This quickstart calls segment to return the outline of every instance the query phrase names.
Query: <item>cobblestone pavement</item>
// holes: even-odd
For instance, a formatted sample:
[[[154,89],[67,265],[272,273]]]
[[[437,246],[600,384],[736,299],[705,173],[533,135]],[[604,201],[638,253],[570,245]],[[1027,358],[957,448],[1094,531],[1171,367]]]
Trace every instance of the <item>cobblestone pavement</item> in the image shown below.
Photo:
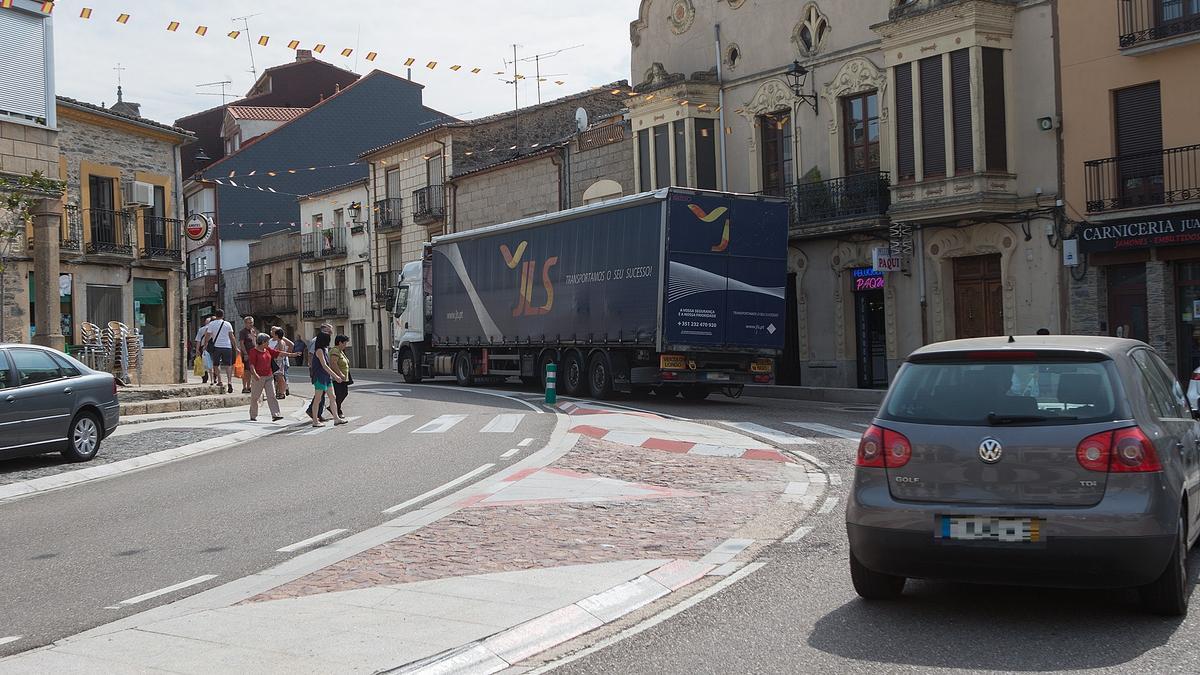
[[[637,448],[586,438],[552,466],[611,479],[689,490],[689,496],[657,499],[481,506],[463,509],[425,528],[352,557],[254,598],[249,602],[477,574],[634,559],[699,559],[730,537],[777,538],[788,532],[811,505],[781,498],[789,483],[806,478],[803,467],[775,462],[715,457],[698,457]]]
[[[120,461],[235,433],[228,430],[200,428],[163,428],[136,432],[108,438],[102,441],[99,452],[93,460],[81,463],[68,461],[57,453],[0,461],[0,485],[4,485]]]

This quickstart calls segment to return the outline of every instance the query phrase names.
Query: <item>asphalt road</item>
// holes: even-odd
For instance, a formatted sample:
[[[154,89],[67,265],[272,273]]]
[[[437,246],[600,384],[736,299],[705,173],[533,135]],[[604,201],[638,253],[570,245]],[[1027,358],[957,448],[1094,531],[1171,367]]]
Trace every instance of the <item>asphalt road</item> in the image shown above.
[[[281,548],[338,528],[347,531],[314,547],[363,530],[395,517],[381,512],[490,463],[496,466],[475,476],[478,480],[544,445],[554,427],[555,415],[535,413],[529,406],[507,398],[455,389],[421,388],[420,393],[399,391],[401,385],[363,385],[352,394],[349,414],[362,417],[349,426],[329,427],[313,436],[305,426],[245,444],[115,477],[46,493],[0,505],[0,637],[23,636],[20,640],[0,646],[0,656],[25,650],[270,567],[304,551],[277,552]],[[217,575],[207,582],[115,609],[124,601],[205,575]],[[349,433],[390,414],[413,416],[380,433]],[[498,427],[505,430],[521,414],[515,430],[482,432],[502,414],[509,416]],[[529,437],[536,441],[508,460],[499,457]],[[443,424],[425,428],[433,433],[412,433],[440,417]],[[465,416],[440,433],[450,414]]]

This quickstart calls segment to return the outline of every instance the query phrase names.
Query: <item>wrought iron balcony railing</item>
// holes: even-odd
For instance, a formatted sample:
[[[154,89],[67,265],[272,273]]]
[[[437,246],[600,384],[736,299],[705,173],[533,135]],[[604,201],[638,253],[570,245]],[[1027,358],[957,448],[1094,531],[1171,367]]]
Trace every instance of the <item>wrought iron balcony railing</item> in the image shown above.
[[[382,230],[390,230],[399,229],[402,224],[402,209],[403,207],[402,198],[396,197],[382,199],[377,201],[374,208],[376,220],[377,229]]]
[[[1091,213],[1200,200],[1200,144],[1132,154],[1085,162],[1086,208]]]
[[[303,302],[303,316],[307,318],[330,317],[344,317],[349,316],[348,305],[345,291],[341,289],[327,289],[320,291],[310,291],[304,293]]]
[[[132,256],[133,250],[135,218],[133,212],[96,209],[88,209],[87,214],[87,221],[90,228],[90,240],[86,249],[86,253]]]
[[[240,313],[257,317],[261,316],[282,315],[293,313],[297,310],[297,293],[295,288],[275,288],[255,290],[239,293],[235,296],[235,302]]]
[[[389,271],[376,272],[374,289],[375,291],[375,303],[388,304],[393,296],[395,287],[397,280],[397,274]]]
[[[792,225],[805,225],[831,221],[873,218],[885,215],[890,205],[889,173],[882,171],[875,171],[822,181],[788,186],[782,196],[788,197],[791,207]]]
[[[412,196],[413,200],[413,220],[429,221],[443,219],[446,213],[444,185],[431,185],[414,191]]]
[[[331,227],[308,233],[302,234],[301,259],[321,259],[345,256],[347,251],[346,242],[346,229],[342,227]]]
[[[143,258],[182,262],[182,221],[178,219],[152,216],[143,216],[143,247],[139,256]]]
[[[64,224],[60,242],[60,250],[82,252],[83,228],[83,223],[81,211],[78,205],[71,204],[64,207]]]
[[[1118,0],[1119,30],[1119,47],[1124,50],[1152,42],[1187,34],[1200,32],[1200,5],[1193,0]]]

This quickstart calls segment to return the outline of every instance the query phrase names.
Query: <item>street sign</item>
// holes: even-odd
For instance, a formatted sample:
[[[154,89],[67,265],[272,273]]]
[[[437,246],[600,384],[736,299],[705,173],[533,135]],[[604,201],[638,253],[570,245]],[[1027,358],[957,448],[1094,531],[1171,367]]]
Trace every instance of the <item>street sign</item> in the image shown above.
[[[213,227],[213,223],[210,217],[202,213],[192,213],[185,222],[185,232],[188,238],[194,242],[204,242],[209,236]]]
[[[902,260],[901,256],[891,255],[888,249],[882,248],[873,249],[872,260],[872,269],[879,272],[898,272],[902,270]]]

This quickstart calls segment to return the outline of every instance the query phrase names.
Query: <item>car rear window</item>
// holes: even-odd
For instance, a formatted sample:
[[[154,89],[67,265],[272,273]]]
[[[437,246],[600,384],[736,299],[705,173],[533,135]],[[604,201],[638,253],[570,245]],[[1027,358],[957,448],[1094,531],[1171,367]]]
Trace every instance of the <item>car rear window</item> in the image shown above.
[[[989,425],[1086,424],[1116,419],[1120,412],[1113,386],[1115,374],[1110,361],[1083,361],[1063,360],[1033,360],[1022,362],[908,362],[898,374],[881,414],[885,419],[918,423],[968,425]]]

